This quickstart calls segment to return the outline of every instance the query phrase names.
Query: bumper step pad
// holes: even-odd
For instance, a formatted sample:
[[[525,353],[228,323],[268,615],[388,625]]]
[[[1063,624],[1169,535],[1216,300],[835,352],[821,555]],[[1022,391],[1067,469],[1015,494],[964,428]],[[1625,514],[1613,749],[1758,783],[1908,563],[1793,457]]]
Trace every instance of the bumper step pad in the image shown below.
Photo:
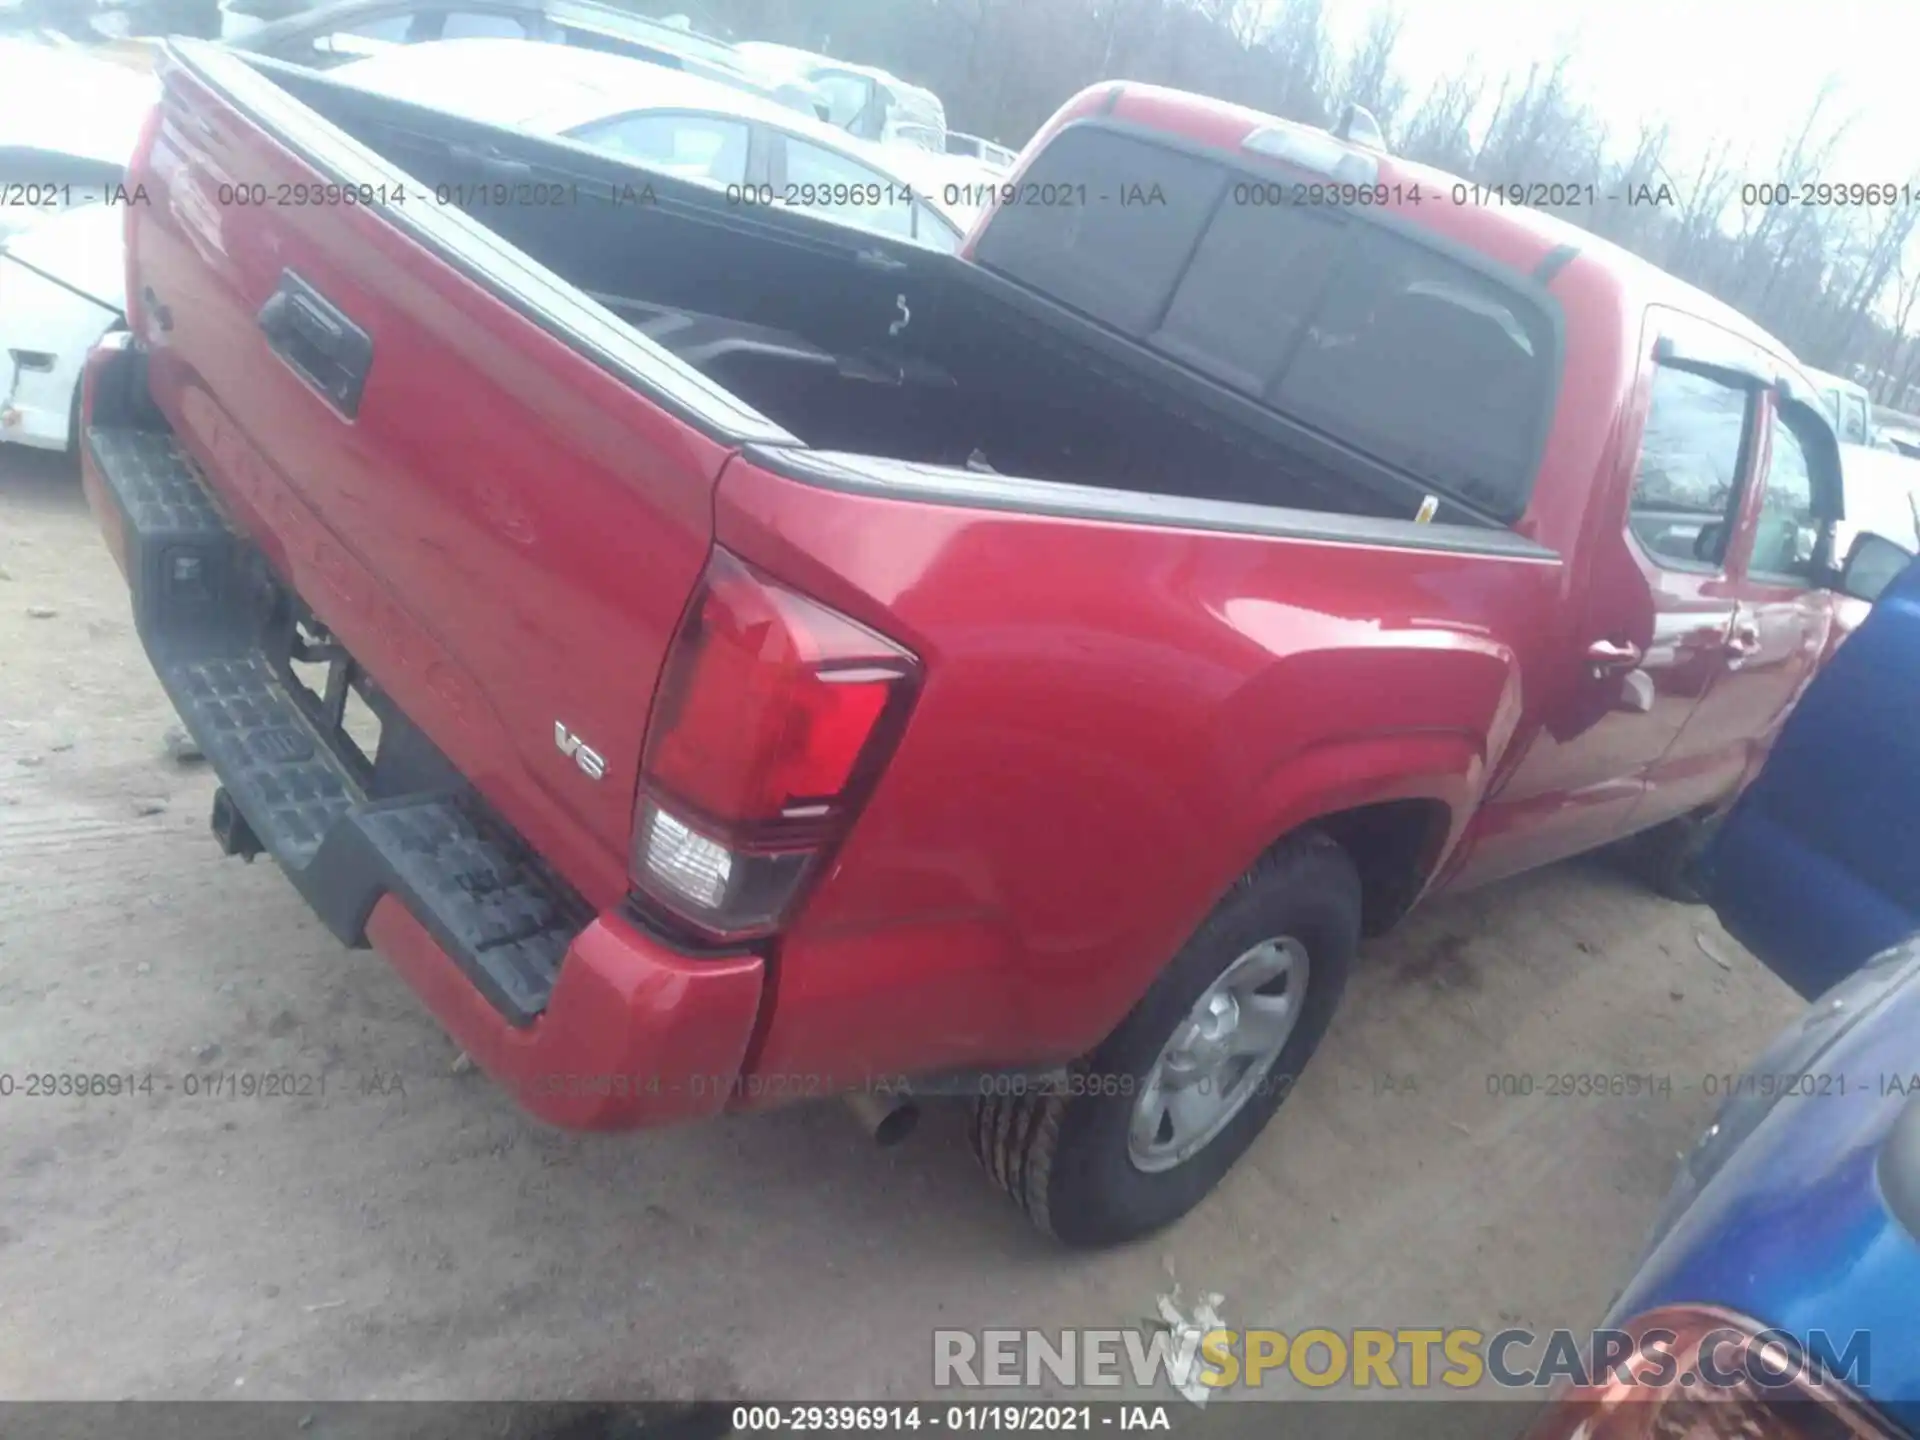
[[[589,909],[463,784],[412,793],[369,795],[363,767],[351,766],[301,703],[272,643],[287,597],[257,551],[223,521],[188,460],[163,431],[93,427],[84,436],[91,462],[124,520],[125,553],[138,630],[166,690],[226,791],[227,800],[337,938],[364,947],[366,920],[383,895],[397,897],[503,1016],[515,1025],[528,1025],[545,1009],[571,938],[592,918]],[[383,725],[383,747],[409,722],[395,710]]]

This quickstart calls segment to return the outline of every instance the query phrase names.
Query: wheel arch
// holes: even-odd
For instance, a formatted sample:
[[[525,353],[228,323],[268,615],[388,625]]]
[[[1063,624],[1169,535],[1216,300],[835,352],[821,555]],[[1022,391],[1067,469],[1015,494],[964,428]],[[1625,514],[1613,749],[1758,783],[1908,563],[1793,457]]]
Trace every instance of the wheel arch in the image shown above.
[[[1486,739],[1465,730],[1408,731],[1345,740],[1314,748],[1269,776],[1252,814],[1264,817],[1238,848],[1249,857],[1240,874],[1300,829],[1318,829],[1343,846],[1361,874],[1366,934],[1378,934],[1391,927],[1413,906],[1456,847],[1484,789],[1488,768]]]

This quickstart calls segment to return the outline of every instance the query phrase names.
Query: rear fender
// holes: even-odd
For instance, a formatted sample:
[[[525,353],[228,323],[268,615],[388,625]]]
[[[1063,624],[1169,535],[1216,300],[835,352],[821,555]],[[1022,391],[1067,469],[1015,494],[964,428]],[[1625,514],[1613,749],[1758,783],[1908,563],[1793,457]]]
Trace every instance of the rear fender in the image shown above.
[[[1456,845],[1483,791],[1487,769],[1484,737],[1463,730],[1382,734],[1330,742],[1303,754],[1269,778],[1264,808],[1270,819],[1247,852],[1257,858],[1278,840],[1325,817],[1367,806],[1403,800],[1433,801],[1446,808],[1446,828],[1422,857],[1423,886]]]
[[[1306,651],[1283,660],[1244,703],[1262,706],[1299,705],[1303,696],[1392,694],[1405,726],[1326,735],[1263,766],[1247,803],[1235,811],[1244,828],[1237,837],[1238,869],[1220,878],[1220,893],[1276,840],[1317,819],[1354,808],[1399,800],[1430,800],[1446,807],[1448,825],[1430,854],[1423,854],[1422,888],[1458,844],[1519,724],[1522,708],[1518,663],[1510,650],[1481,636],[1441,628],[1375,635],[1370,642],[1343,635],[1341,648]],[[1245,716],[1232,716],[1227,723],[1245,727]]]

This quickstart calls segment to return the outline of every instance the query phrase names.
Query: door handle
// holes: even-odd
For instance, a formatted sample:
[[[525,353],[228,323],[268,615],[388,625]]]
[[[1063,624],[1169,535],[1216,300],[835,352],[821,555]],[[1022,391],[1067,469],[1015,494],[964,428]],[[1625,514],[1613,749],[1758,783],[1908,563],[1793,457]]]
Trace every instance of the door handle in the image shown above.
[[[1645,654],[1640,647],[1629,642],[1617,643],[1602,638],[1589,644],[1586,654],[1594,679],[1603,678],[1609,674],[1639,667]]]

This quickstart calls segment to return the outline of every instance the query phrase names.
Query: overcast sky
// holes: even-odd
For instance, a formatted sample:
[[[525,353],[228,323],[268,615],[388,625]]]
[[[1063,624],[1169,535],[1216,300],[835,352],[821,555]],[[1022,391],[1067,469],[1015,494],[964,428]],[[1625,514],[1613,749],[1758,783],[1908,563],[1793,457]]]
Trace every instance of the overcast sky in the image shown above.
[[[1842,151],[1840,181],[1904,180],[1920,170],[1920,0],[1398,0],[1405,22],[1398,60],[1418,103],[1430,81],[1477,57],[1483,72],[1494,78],[1556,54],[1563,39],[1574,39],[1576,89],[1626,141],[1644,116],[1671,120],[1679,158],[1696,158],[1726,134],[1735,135],[1735,156],[1750,136],[1754,152],[1740,179],[1765,181],[1783,140],[1796,130],[1825,77],[1839,77],[1834,115],[1857,114]],[[1329,26],[1342,44],[1359,35],[1379,0],[1325,0]]]

